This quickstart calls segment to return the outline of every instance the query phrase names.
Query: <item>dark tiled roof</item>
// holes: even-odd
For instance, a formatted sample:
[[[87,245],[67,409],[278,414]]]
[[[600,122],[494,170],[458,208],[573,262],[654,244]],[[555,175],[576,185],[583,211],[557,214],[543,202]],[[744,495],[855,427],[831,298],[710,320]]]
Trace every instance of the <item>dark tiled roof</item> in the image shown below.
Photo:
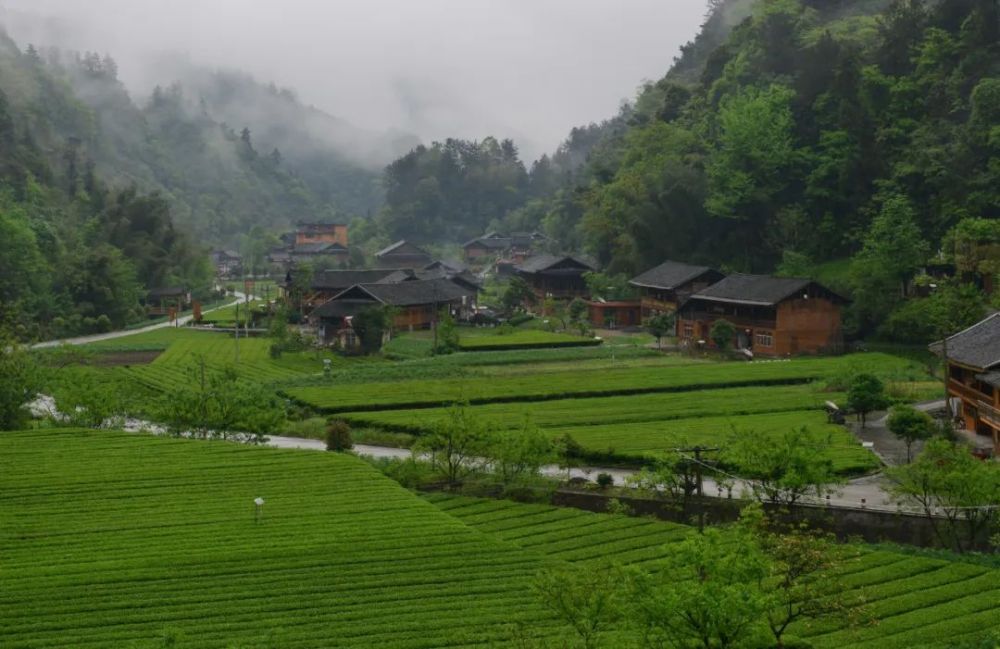
[[[465,264],[456,260],[447,259],[445,260],[436,260],[424,266],[423,270],[433,270],[438,268],[442,268],[449,271],[458,273],[467,271],[469,267]]]
[[[1000,367],[1000,312],[991,315],[965,330],[948,337],[947,342],[947,354],[949,359],[968,366],[988,370]]]
[[[311,289],[337,289],[341,290],[359,284],[376,282],[397,271],[389,269],[374,269],[370,270],[329,270],[316,272],[312,278]]]
[[[375,253],[375,257],[379,257],[400,251],[400,254],[413,255],[427,255],[427,253],[414,244],[410,243],[405,240],[400,240]],[[399,250],[402,248],[407,247],[408,246],[414,249],[408,252]]]
[[[482,237],[473,239],[463,244],[464,249],[474,245],[478,245],[488,249],[497,250],[503,250],[509,248],[511,245],[511,239],[498,237]]]
[[[533,256],[525,260],[517,268],[520,272],[529,273],[535,273],[546,270],[564,261],[568,260],[585,267],[586,270],[596,270],[595,266],[590,262],[580,257],[569,255],[557,255],[543,254]]]
[[[699,277],[703,274],[713,270],[708,267],[691,265],[679,262],[665,261],[665,262],[631,279],[629,283],[636,286],[671,290]]]
[[[311,243],[300,243],[295,245],[292,254],[312,254],[333,253],[344,252],[348,250],[339,243],[333,242],[313,242]]]
[[[994,387],[1000,388],[1000,371],[977,375],[977,379]]]
[[[394,284],[362,284],[357,287],[384,304],[395,306],[407,306],[459,300],[464,296],[470,295],[469,291],[460,287],[450,280],[444,278],[408,281]]]
[[[343,300],[339,301],[331,299],[313,309],[309,315],[310,318],[341,318],[354,315],[365,308],[372,306],[374,302],[370,301]]]
[[[733,274],[693,295],[691,299],[700,299],[712,301],[772,306],[814,284],[812,280],[800,278],[783,278],[761,275]]]

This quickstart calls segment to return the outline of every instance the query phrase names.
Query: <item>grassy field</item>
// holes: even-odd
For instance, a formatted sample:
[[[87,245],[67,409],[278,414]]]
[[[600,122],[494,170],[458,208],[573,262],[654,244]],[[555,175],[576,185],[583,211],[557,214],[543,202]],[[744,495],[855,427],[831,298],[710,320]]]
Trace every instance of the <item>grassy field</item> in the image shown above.
[[[517,329],[507,332],[501,328],[491,329],[461,328],[459,332],[460,336],[459,345],[464,350],[515,348],[522,347],[571,346],[593,346],[600,343],[592,338],[569,334],[527,329]]]
[[[323,373],[323,358],[328,358],[339,364],[348,364],[343,358],[327,352],[303,352],[285,353],[279,358],[270,358],[271,340],[266,338],[240,338],[238,342],[228,333],[199,331],[182,328],[166,328],[113,340],[84,345],[83,349],[96,353],[118,351],[141,351],[149,349],[165,349],[152,363],[110,369],[153,389],[164,390],[178,383],[190,380],[193,365],[199,356],[204,357],[208,366],[217,369],[230,365],[234,366],[242,379],[266,383]],[[237,363],[237,344],[239,351]]]
[[[861,559],[843,568],[842,583],[854,593],[863,593],[877,624],[850,629],[840,619],[793,625],[791,633],[807,639],[818,649],[946,649],[963,640],[972,640],[991,630],[1000,628],[1000,570],[946,558],[919,556],[863,547]],[[503,540],[556,559],[588,567],[610,561],[657,570],[657,565],[670,551],[670,547],[691,532],[683,526],[642,518],[628,518],[541,505],[528,505],[507,501],[485,500],[432,493],[425,498],[464,523]]]
[[[900,358],[881,354],[856,354],[840,357],[742,363],[705,363],[681,366],[672,365],[557,372],[506,377],[405,380],[390,382],[320,385],[287,388],[284,392],[293,398],[327,412],[437,406],[464,400],[474,403],[487,403],[493,401],[524,401],[651,392],[688,391],[718,387],[761,385],[824,380],[848,372],[869,369],[891,376],[917,376],[923,371],[913,363]]]
[[[217,326],[221,326],[226,325],[231,326],[236,322],[237,316],[237,305],[232,305],[215,310],[204,314],[201,321],[202,324],[213,324]],[[264,300],[252,300],[248,306],[246,302],[242,302],[238,305],[239,319],[242,326],[248,322],[251,310],[265,306]]]
[[[58,647],[311,648],[322,646],[412,648],[503,645],[506,625],[519,622],[544,629],[551,624],[529,593],[528,584],[545,559],[538,554],[476,531],[404,490],[365,463],[349,456],[289,451],[108,432],[61,430],[2,434],[0,446],[0,646],[9,649]],[[263,518],[255,523],[253,498],[264,497]]]

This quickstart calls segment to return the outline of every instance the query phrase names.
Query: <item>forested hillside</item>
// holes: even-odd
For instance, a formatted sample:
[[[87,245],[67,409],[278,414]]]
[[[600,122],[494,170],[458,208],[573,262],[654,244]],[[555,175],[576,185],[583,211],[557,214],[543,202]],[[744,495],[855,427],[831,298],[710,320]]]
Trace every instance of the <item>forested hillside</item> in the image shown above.
[[[568,249],[584,248],[612,272],[636,273],[667,258],[711,264],[723,269],[819,276],[855,299],[849,324],[854,331],[921,340],[932,333],[912,331],[916,312],[959,302],[970,305],[965,320],[981,312],[984,288],[997,271],[1000,207],[1000,13],[996,0],[712,0],[703,30],[661,80],[649,84],[613,120],[575,132],[554,156],[541,159],[504,197],[511,208],[493,225],[518,230],[541,228]],[[484,195],[475,183],[449,187],[431,164],[428,172],[410,177],[407,191],[390,192],[382,222],[402,232],[422,207],[456,194],[473,207]],[[930,260],[956,265],[967,286],[950,285],[916,309],[903,302],[907,287]],[[493,214],[472,208],[455,215],[477,226]],[[395,165],[386,174],[395,183],[399,175]],[[410,154],[425,160],[433,149]]]

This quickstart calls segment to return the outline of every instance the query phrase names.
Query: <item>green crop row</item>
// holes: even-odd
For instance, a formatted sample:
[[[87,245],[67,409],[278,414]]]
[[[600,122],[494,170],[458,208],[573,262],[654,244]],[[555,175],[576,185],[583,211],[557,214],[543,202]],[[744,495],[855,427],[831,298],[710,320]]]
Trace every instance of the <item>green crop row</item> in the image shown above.
[[[200,648],[250,644],[269,638],[283,647],[316,647],[335,637],[339,647],[412,647],[482,645],[504,638],[506,623],[520,621],[544,628],[553,624],[525,593],[542,560],[537,555],[478,533],[411,495],[357,459],[331,454],[307,453],[107,432],[64,430],[5,433],[0,443],[0,647],[93,647],[151,645],[166,629],[179,628]],[[265,498],[261,519],[255,520],[253,497]]]
[[[909,362],[891,356],[864,354],[832,358],[821,358],[745,363],[725,363],[672,366],[659,366],[556,372],[532,375],[478,378],[434,379],[385,383],[379,382],[291,388],[285,392],[293,398],[328,412],[346,412],[354,410],[375,410],[412,407],[432,407],[463,400],[475,403],[522,401],[690,390],[707,388],[806,382],[840,374],[858,367],[880,366],[884,371],[898,373],[909,368]]]
[[[1000,626],[1000,570],[973,564],[874,550],[858,545],[859,558],[849,563],[832,584],[864,597],[868,611],[877,620],[875,624],[851,628],[845,619],[836,617],[808,623],[796,623],[789,632],[806,639],[817,648],[879,649],[883,647],[898,648],[946,649],[960,636],[974,638]],[[654,571],[670,551],[671,545],[691,532],[689,528],[671,523],[599,514],[551,506],[484,500],[446,494],[429,494],[424,497],[446,513],[483,532],[554,558],[590,565],[611,560],[623,564],[639,564]]]

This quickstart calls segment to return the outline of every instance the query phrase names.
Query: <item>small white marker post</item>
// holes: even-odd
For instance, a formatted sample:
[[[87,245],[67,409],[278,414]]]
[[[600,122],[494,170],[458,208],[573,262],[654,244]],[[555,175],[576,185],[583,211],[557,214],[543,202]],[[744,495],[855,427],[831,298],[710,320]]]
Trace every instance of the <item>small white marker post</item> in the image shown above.
[[[263,512],[264,499],[262,497],[258,497],[254,499],[255,511],[255,523],[259,523],[262,518]]]

